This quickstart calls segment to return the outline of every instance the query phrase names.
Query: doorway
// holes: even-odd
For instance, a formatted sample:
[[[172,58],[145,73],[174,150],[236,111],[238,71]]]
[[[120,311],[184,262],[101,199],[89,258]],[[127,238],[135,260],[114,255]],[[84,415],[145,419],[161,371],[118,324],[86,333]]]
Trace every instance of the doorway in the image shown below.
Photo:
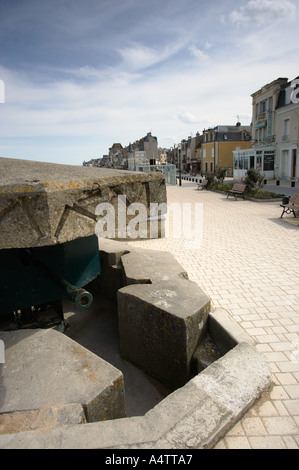
[[[296,172],[297,156],[297,149],[293,149],[292,152],[292,158],[291,177],[294,178],[296,177]]]

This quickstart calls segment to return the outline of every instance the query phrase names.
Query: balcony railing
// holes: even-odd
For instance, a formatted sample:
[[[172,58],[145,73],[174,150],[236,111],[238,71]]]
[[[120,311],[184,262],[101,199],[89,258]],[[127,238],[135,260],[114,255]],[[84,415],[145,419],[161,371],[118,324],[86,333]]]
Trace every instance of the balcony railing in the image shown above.
[[[257,119],[258,121],[262,120],[266,118],[266,112],[261,112],[257,114]]]

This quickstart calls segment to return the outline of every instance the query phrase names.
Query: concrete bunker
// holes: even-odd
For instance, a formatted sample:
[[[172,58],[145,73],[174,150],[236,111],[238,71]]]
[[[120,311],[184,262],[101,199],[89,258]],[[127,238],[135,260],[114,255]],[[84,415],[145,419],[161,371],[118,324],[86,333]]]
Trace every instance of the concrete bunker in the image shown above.
[[[0,337],[8,346],[5,363],[1,365],[2,381],[0,417],[15,419],[17,424],[26,416],[29,420],[31,432],[19,426],[7,432],[3,421],[4,432],[0,437],[0,447],[79,448],[148,447],[211,447],[237,420],[271,383],[269,367],[263,356],[256,351],[249,338],[223,309],[211,310],[210,300],[198,286],[189,280],[187,274],[169,253],[142,251],[116,241],[101,239],[99,252],[101,273],[92,276],[90,288],[117,304],[117,326],[119,333],[121,355],[167,388],[153,407],[137,416],[126,417],[124,385],[122,372],[77,342],[75,331],[66,334],[52,330],[24,329],[11,332],[0,332]],[[3,185],[4,197],[1,201],[0,225],[4,230],[2,250],[35,248],[60,244],[93,237],[95,222],[95,207],[99,201],[108,200],[113,201],[127,188],[131,199],[142,200],[148,205],[152,199],[165,202],[165,181],[158,175],[117,173],[96,177],[89,172],[82,180],[82,169],[73,169],[71,182],[69,168],[65,169],[67,176],[58,178],[60,168],[41,164],[40,172],[32,171],[33,166],[21,163],[27,172],[26,186],[23,180]],[[43,204],[47,198],[48,225],[38,219],[45,213],[38,205]],[[10,235],[18,223],[25,230],[13,241]],[[24,375],[31,377],[26,398],[22,391]],[[207,338],[215,347],[214,355],[207,354],[208,345]],[[51,417],[46,426],[39,425],[41,417]],[[39,379],[43,376],[46,393],[39,386]],[[68,319],[71,323],[72,308]],[[39,366],[42,375],[37,374]]]

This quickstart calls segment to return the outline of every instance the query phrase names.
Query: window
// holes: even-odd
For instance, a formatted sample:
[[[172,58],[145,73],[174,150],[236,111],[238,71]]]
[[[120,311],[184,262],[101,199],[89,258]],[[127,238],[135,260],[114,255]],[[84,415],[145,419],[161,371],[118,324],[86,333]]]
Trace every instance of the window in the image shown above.
[[[266,110],[266,100],[264,100],[264,101],[260,103],[260,113],[265,112]]]
[[[210,162],[210,172],[213,172],[213,162]]]
[[[257,151],[256,154],[256,166],[257,168],[261,168],[262,164],[262,151]]]
[[[284,119],[283,124],[283,133],[282,138],[283,140],[287,140],[289,136],[290,128],[290,119],[288,118],[286,119]]]
[[[264,165],[263,170],[266,171],[270,171],[274,170],[274,151],[265,151],[264,154]]]
[[[234,158],[234,168],[236,169],[247,170],[248,168],[248,161],[249,155],[245,152],[238,152],[236,156]]]

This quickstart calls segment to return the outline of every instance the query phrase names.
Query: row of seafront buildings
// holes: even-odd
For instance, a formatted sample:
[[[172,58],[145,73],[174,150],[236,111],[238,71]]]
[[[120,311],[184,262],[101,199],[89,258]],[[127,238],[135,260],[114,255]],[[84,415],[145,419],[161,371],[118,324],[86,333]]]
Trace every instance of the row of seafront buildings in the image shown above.
[[[146,136],[137,140],[133,143],[131,143],[127,146],[123,147],[121,143],[114,143],[109,149],[109,154],[103,156],[103,158],[95,159],[82,163],[86,166],[104,166],[110,168],[125,169],[135,171],[144,166],[161,164],[167,162],[167,150],[165,149],[158,148],[158,142],[157,137],[153,136],[149,131]]]
[[[201,174],[213,173],[219,167],[225,168],[228,176],[232,176],[236,179],[242,179],[249,168],[259,169],[266,178],[287,179],[299,180],[299,162],[298,155],[299,133],[299,76],[291,81],[286,78],[278,78],[252,94],[252,118],[251,125],[243,126],[239,121],[235,126],[227,125],[219,125],[213,128],[204,129],[202,133],[197,132],[195,136],[184,139],[178,144],[169,149],[158,148],[157,137],[152,136],[150,132],[144,137],[125,147],[118,143],[113,144],[109,150],[109,154],[100,159],[101,165],[132,170],[138,170],[149,165],[158,165],[168,163],[176,165],[177,169],[183,172]],[[97,160],[92,160],[84,165],[98,166]]]

